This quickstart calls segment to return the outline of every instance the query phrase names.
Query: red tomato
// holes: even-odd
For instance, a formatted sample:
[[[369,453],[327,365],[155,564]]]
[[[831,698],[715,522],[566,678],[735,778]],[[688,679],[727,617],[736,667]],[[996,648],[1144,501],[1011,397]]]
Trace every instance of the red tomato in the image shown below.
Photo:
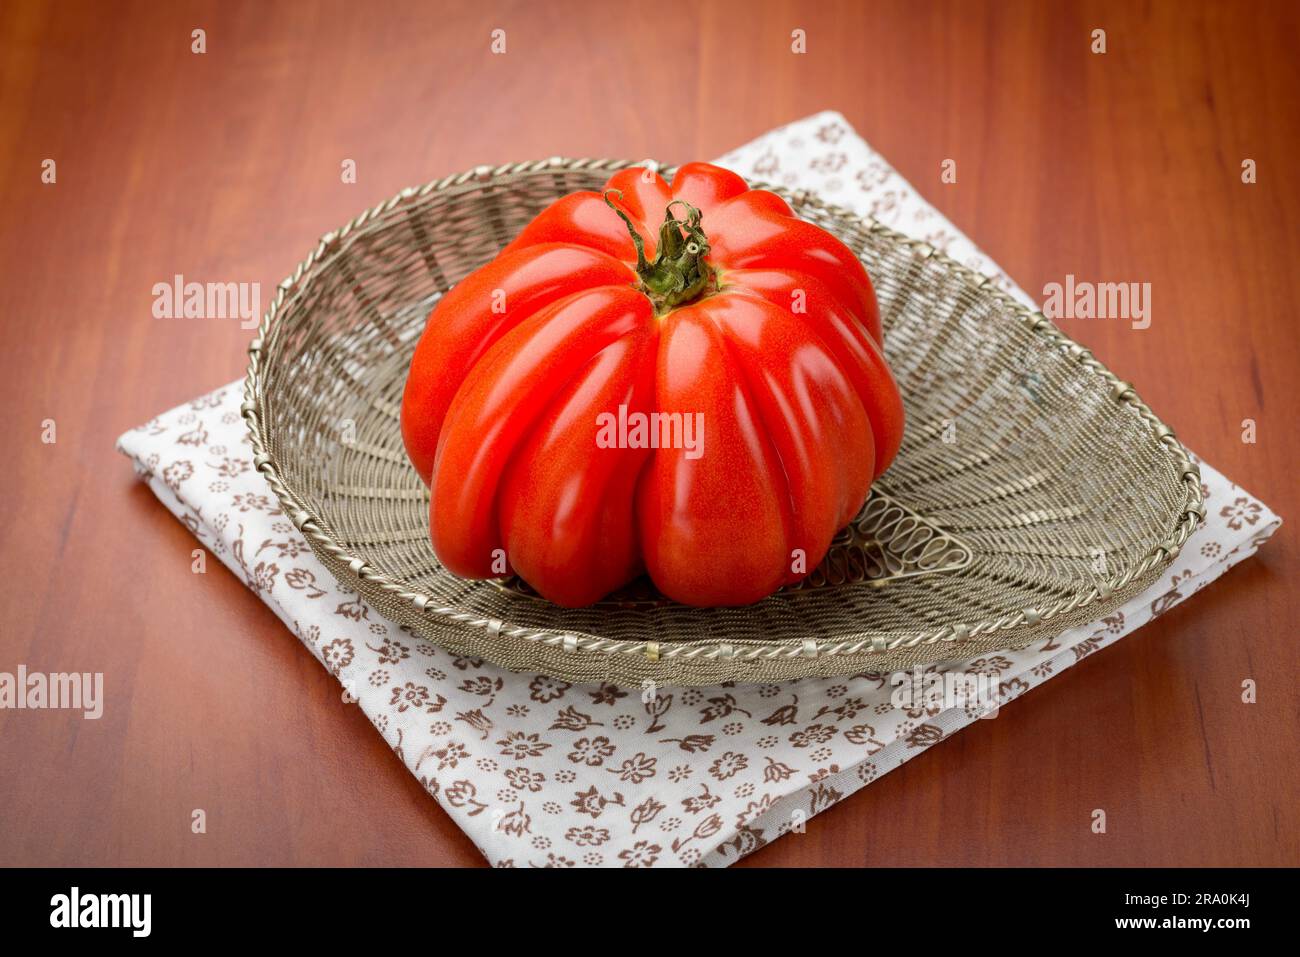
[[[609,180],[605,193],[576,192],[547,207],[500,255],[455,286],[435,307],[413,357],[400,419],[407,453],[432,492],[430,523],[433,548],[448,571],[480,579],[515,572],[548,599],[565,606],[588,605],[645,572],[666,597],[698,606],[749,604],[800,578],[822,560],[833,537],[862,507],[872,482],[894,460],[903,432],[903,405],[882,353],[878,306],[867,273],[852,252],[831,234],[794,216],[784,200],[717,166],[695,162],[681,167],[671,185],[644,169],[624,169]]]

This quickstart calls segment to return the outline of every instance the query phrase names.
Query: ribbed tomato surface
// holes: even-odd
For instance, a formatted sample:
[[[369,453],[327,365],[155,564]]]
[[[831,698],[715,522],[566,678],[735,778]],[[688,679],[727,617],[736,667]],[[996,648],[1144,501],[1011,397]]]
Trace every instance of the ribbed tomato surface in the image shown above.
[[[475,579],[517,573],[547,599],[569,607],[589,604],[645,572],[673,600],[693,605],[739,605],[759,600],[814,568],[897,453],[903,432],[903,404],[883,356],[877,301],[867,274],[854,254],[831,234],[794,216],[784,200],[717,166],[695,162],[681,167],[670,185],[645,169],[626,169],[611,177],[604,192],[578,192],[554,202],[495,258],[455,286],[435,307],[413,357],[400,416],[408,456],[431,489],[430,531],[435,552],[450,572]]]

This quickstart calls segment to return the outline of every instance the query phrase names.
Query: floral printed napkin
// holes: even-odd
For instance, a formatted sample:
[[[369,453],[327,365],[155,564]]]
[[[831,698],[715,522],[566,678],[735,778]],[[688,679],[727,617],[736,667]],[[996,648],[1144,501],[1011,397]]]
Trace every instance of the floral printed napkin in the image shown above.
[[[1208,519],[1159,582],[1112,614],[1031,648],[947,664],[931,672],[975,674],[987,680],[993,698],[958,706],[937,694],[895,706],[891,677],[871,674],[779,684],[660,690],[656,696],[631,687],[575,685],[534,674],[512,674],[479,660],[451,655],[388,621],[331,576],[310,551],[257,471],[239,409],[243,383],[232,383],[123,435],[118,444],[163,503],[272,608],[353,697],[404,763],[493,863],[502,866],[724,866],[789,831],[928,747],[1163,613],[1254,552],[1281,522],[1266,506],[1201,462]],[[776,130],[719,160],[753,179],[809,190],[925,240],[990,276],[1027,303],[1030,299],[923,199],[835,113],[826,112]]]

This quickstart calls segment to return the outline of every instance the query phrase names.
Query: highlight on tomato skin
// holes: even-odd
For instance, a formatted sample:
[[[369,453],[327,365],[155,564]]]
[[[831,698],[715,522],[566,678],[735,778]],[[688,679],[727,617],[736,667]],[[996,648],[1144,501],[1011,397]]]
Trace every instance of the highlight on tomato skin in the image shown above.
[[[545,598],[565,607],[586,607],[644,574],[668,599],[694,606],[731,606],[757,602],[813,570],[899,451],[904,427],[903,403],[884,357],[879,311],[871,281],[854,253],[824,229],[799,219],[776,193],[751,189],[739,175],[708,163],[687,163],[669,182],[641,167],[618,171],[602,189],[563,196],[536,217],[496,257],[459,283],[437,303],[416,348],[403,395],[400,428],[409,459],[431,491],[430,536],[435,553],[449,572],[469,579],[517,575]]]

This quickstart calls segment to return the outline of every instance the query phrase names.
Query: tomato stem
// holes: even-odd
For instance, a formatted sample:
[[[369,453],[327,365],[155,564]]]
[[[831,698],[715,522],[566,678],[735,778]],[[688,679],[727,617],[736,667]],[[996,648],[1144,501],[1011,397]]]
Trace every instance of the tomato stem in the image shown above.
[[[604,201],[626,224],[637,253],[636,271],[641,281],[641,289],[651,299],[658,315],[693,300],[710,288],[714,277],[713,271],[705,260],[711,248],[701,225],[702,215],[699,209],[682,200],[674,200],[666,206],[664,221],[660,228],[657,252],[653,263],[646,260],[643,240],[629,216],[610,200],[611,193],[622,199],[621,190],[607,190],[603,196]],[[676,219],[674,206],[684,207],[686,220]]]

